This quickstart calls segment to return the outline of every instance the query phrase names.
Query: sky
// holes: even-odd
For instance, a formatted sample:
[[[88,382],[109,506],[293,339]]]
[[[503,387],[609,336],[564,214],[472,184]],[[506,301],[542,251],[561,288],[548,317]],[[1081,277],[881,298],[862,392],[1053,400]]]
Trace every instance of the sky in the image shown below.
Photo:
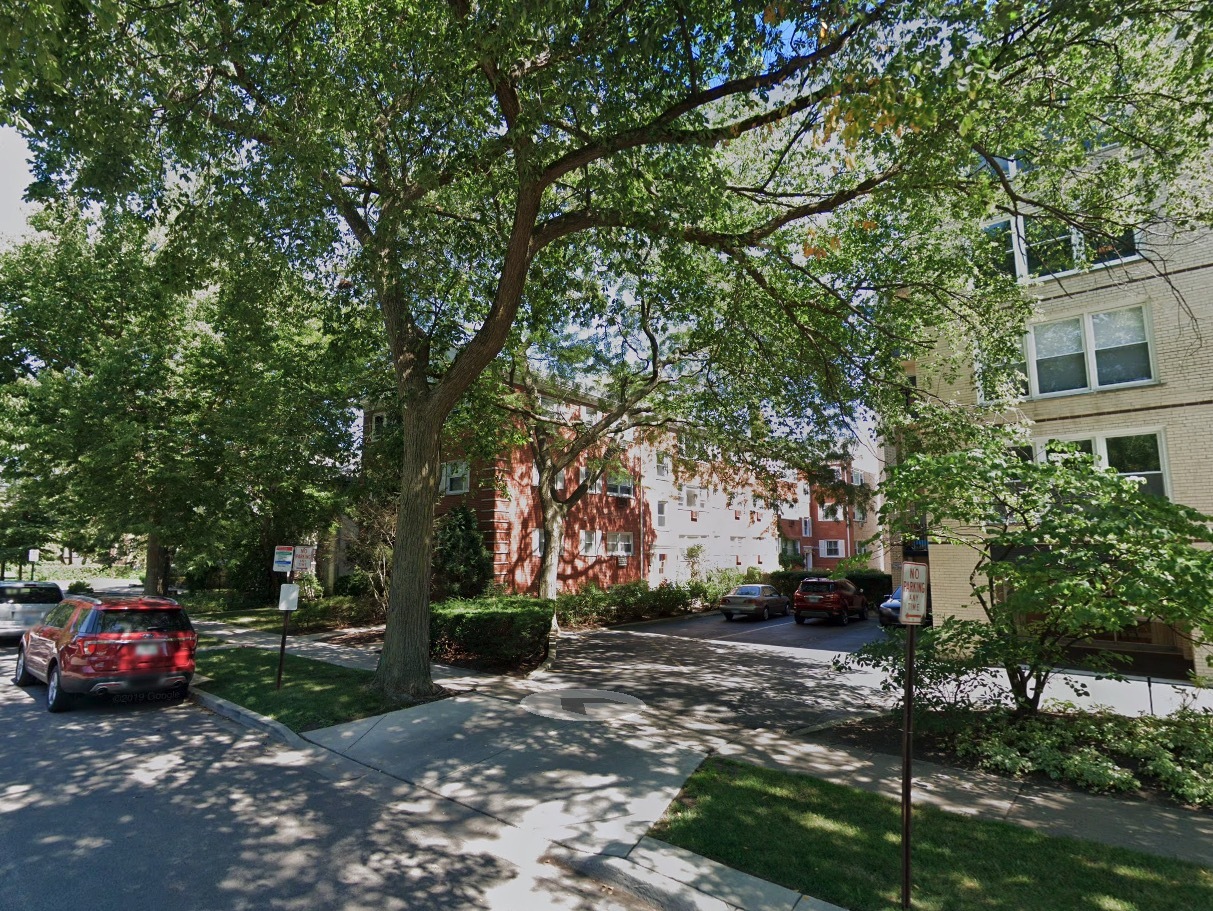
[[[28,151],[24,142],[15,130],[9,127],[0,127],[0,246],[7,246],[27,230],[26,219],[31,208],[22,201],[22,197],[31,177],[27,162]]]

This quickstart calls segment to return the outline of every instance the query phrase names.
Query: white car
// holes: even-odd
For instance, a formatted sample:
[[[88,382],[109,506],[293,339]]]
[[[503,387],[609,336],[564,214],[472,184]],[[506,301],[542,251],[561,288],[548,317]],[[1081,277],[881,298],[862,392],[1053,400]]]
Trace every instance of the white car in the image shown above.
[[[0,636],[12,636],[19,635],[43,620],[50,610],[63,600],[63,593],[57,584],[49,582],[17,581],[0,581]]]

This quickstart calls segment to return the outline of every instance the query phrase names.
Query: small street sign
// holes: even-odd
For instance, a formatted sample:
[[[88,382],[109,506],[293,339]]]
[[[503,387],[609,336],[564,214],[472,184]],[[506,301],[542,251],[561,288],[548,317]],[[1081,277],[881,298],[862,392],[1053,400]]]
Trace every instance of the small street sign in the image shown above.
[[[292,565],[294,573],[308,573],[312,572],[315,561],[316,551],[316,546],[295,546]]]
[[[293,561],[294,547],[289,545],[280,545],[275,547],[272,572],[290,572],[292,569]]]
[[[900,611],[900,622],[909,625],[921,625],[926,612],[928,587],[928,564],[905,562],[902,569],[902,601]]]
[[[40,550],[35,548],[28,551],[28,563],[37,563],[40,558]]]
[[[284,584],[280,586],[280,596],[278,606],[279,611],[293,611],[298,609],[299,595],[299,585],[295,584]]]

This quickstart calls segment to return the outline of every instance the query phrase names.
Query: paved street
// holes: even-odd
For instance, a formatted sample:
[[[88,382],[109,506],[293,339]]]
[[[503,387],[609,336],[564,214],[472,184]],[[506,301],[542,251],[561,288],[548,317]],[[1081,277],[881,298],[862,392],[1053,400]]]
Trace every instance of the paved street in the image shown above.
[[[624,908],[595,883],[536,860],[547,845],[520,838],[517,829],[416,787],[375,777],[337,779],[317,773],[304,757],[188,703],[172,706],[95,703],[58,716],[44,711],[45,687],[20,689],[10,684],[15,652],[10,642],[0,649],[0,910],[75,907],[85,897],[95,911],[229,911],[276,909],[361,911],[367,909],[557,908],[579,910]]]

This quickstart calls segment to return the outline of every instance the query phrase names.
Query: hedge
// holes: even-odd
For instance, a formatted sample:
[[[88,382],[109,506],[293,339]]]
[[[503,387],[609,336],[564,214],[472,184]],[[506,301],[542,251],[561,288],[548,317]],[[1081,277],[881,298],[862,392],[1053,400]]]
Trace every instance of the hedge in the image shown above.
[[[553,608],[552,602],[528,596],[495,596],[475,599],[451,599],[431,605],[431,657],[438,662],[454,662],[492,667],[522,667],[538,663],[545,655]]]

